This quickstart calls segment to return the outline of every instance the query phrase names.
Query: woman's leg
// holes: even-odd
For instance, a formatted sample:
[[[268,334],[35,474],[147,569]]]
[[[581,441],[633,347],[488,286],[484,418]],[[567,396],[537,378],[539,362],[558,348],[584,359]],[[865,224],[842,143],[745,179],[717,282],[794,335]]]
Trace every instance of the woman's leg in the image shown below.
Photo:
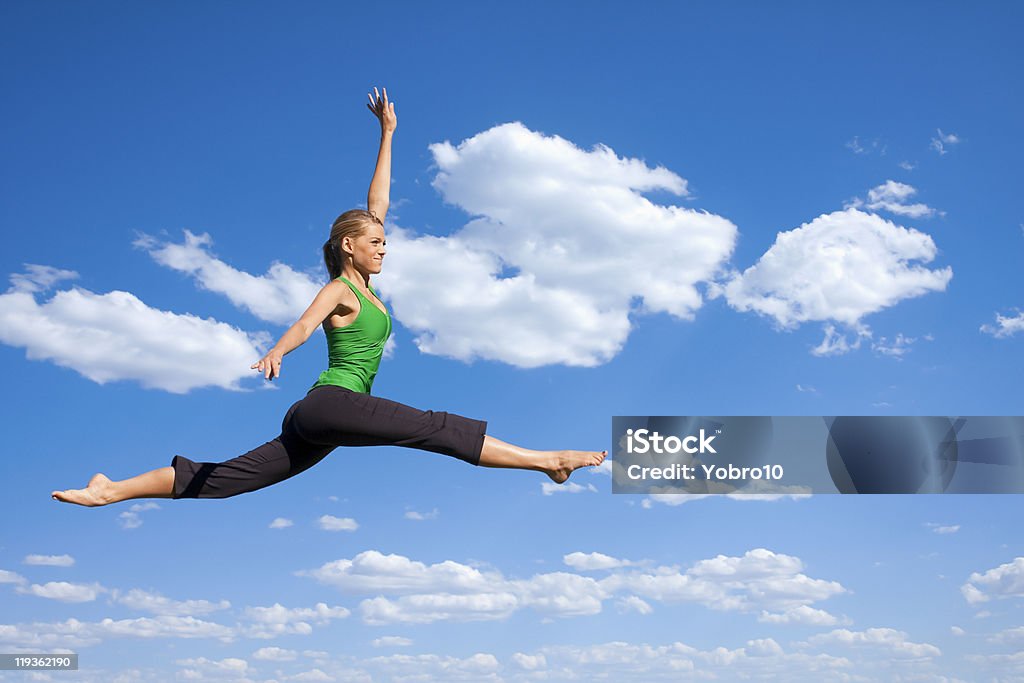
[[[600,465],[606,457],[606,451],[599,452],[566,450],[558,451],[538,451],[527,449],[504,442],[489,435],[485,435],[478,465],[487,467],[525,469],[543,472],[557,483],[564,483],[576,468]]]
[[[53,491],[51,495],[56,500],[87,506],[100,506],[129,499],[142,498],[172,498],[175,476],[173,467],[162,467],[122,481],[113,481],[100,473],[93,476],[85,489]]]
[[[99,506],[135,498],[224,498],[260,489],[296,475],[314,465],[332,451],[334,447],[309,443],[296,433],[290,420],[300,402],[296,402],[286,413],[279,436],[242,455],[223,462],[196,462],[181,456],[175,456],[170,467],[161,468],[121,481],[113,481],[101,473],[94,475],[86,488],[51,492],[55,500],[87,506]]]
[[[486,434],[487,422],[444,412],[424,411],[387,399],[328,385],[313,389],[303,401],[294,417],[295,430],[309,442],[345,446],[394,445],[441,453],[463,460],[471,464],[489,467],[523,469],[543,472],[557,483],[564,483],[573,471],[579,467],[600,465],[607,452],[562,450],[556,451],[535,451],[510,444]]]

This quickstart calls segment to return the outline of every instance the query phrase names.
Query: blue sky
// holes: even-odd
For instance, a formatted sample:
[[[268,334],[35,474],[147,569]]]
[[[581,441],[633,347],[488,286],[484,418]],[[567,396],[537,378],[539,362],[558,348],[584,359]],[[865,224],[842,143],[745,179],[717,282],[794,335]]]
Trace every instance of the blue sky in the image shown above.
[[[377,144],[377,125],[363,105],[368,88],[386,84],[397,109],[388,259],[378,284],[395,316],[394,346],[376,379],[374,393],[417,406],[485,418],[493,435],[534,448],[608,448],[611,415],[1021,415],[1024,214],[1019,207],[1022,9],[1008,3],[818,3],[303,4],[298,10],[265,3],[7,3],[1,7],[3,229],[0,360],[5,366],[0,652],[78,651],[78,674],[0,674],[0,680],[447,681],[740,679],[954,681],[1024,681],[1024,555],[1019,496],[818,496],[797,500],[667,499],[612,495],[607,472],[580,472],[556,492],[536,473],[475,469],[443,456],[397,449],[340,449],[310,471],[271,488],[223,501],[133,501],[95,510],[56,504],[50,490],[81,486],[98,470],[116,479],[168,464],[175,453],[203,461],[232,458],[276,436],[283,416],[327,364],[321,333],[285,358],[282,378],[269,388],[247,368],[304,308],[325,276],[319,251],[335,215],[364,202]]]

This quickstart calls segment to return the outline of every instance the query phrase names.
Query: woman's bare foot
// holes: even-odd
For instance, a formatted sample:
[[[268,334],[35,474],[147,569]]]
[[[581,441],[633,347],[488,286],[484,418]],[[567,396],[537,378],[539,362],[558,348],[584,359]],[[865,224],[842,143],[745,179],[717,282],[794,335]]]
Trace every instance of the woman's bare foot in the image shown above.
[[[101,473],[97,473],[90,480],[86,488],[60,491],[53,491],[51,495],[55,500],[91,507],[105,505],[113,501],[112,492],[113,482]]]
[[[542,470],[556,483],[564,483],[573,471],[581,467],[601,465],[607,454],[607,450],[599,452],[566,450],[554,452],[550,466]]]

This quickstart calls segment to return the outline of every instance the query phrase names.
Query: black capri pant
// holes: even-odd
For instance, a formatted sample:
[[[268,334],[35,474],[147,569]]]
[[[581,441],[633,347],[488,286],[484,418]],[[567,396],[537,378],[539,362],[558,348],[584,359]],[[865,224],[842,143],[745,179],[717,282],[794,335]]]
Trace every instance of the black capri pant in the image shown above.
[[[311,389],[306,396],[292,405],[286,413],[279,436],[241,456],[219,463],[195,462],[177,454],[172,460],[175,475],[173,498],[224,498],[266,487],[298,474],[313,466],[338,446],[404,446],[449,455],[478,466],[487,423],[446,412],[423,411],[386,399],[332,385],[323,385]]]

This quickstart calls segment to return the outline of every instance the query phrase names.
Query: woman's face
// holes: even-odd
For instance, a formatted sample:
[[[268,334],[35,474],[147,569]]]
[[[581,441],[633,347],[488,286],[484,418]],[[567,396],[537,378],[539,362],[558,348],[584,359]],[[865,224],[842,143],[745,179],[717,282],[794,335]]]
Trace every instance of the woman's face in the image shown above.
[[[372,274],[381,272],[383,258],[386,252],[386,241],[383,227],[373,222],[362,234],[354,238],[345,238],[342,247],[344,251],[352,253],[353,263],[357,270]]]

